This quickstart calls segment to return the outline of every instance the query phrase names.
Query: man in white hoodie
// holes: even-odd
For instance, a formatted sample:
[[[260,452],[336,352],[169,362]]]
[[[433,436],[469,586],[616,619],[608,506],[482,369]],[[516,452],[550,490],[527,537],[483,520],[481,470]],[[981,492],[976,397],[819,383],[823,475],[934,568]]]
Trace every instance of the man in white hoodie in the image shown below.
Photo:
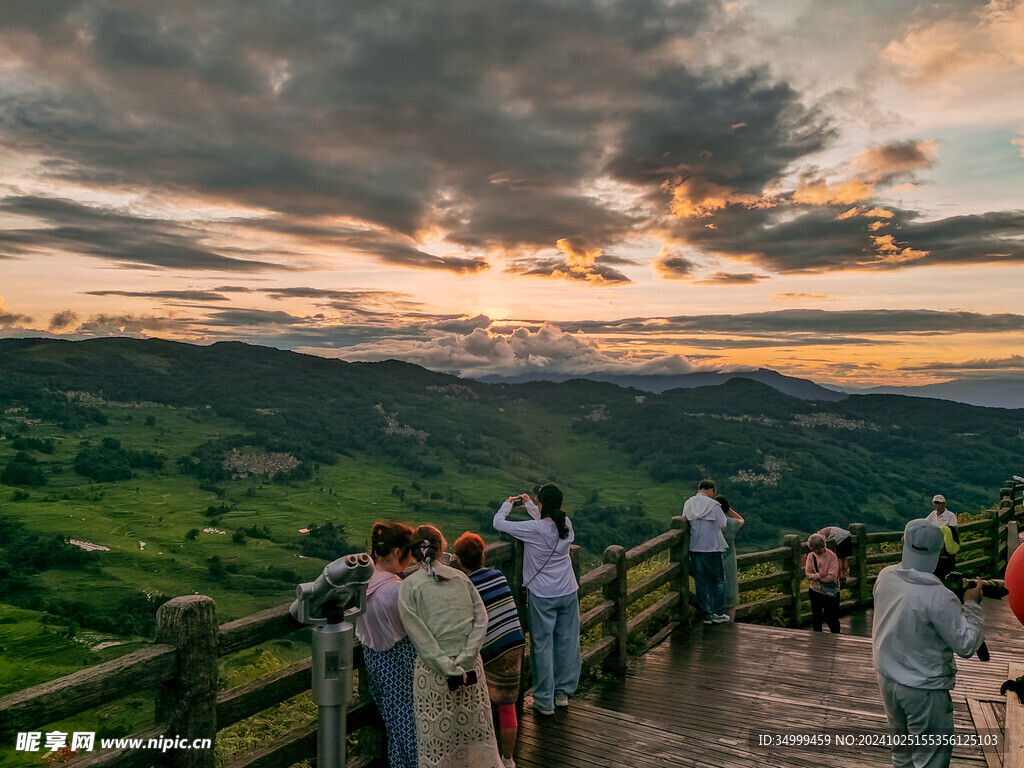
[[[699,483],[697,493],[686,501],[683,508],[683,515],[690,523],[690,536],[689,549],[698,605],[702,612],[704,624],[716,624],[730,622],[729,616],[725,612],[726,587],[722,554],[726,547],[722,531],[726,526],[726,518],[720,504],[714,498],[716,491],[714,481],[705,479]]]
[[[980,582],[965,592],[963,605],[933,572],[944,545],[942,531],[923,518],[909,521],[905,529],[901,564],[886,567],[880,572],[874,588],[873,659],[891,733],[910,744],[893,744],[893,767],[944,768],[949,765],[952,749],[950,739],[954,733],[953,708],[949,690],[953,688],[956,671],[953,652],[967,659],[976,652],[984,639]]]

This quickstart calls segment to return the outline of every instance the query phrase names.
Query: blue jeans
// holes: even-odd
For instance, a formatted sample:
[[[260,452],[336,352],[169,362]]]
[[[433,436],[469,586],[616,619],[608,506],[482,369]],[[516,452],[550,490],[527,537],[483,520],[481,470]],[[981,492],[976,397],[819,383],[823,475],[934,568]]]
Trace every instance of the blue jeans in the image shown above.
[[[690,552],[697,602],[705,620],[724,613],[726,592],[723,560],[721,552]]]
[[[579,679],[581,667],[579,623],[579,600],[576,592],[564,596],[552,598],[538,597],[530,593],[528,597],[528,606],[530,645],[530,664],[533,683],[534,704],[540,709],[552,710],[555,692],[561,692],[570,695],[575,692]]]

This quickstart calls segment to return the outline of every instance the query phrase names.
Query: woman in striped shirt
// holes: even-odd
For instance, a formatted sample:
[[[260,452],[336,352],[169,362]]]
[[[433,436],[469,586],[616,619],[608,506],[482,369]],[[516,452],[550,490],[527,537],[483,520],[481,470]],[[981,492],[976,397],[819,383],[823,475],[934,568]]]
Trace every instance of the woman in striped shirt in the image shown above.
[[[499,571],[485,567],[484,541],[479,535],[467,531],[455,541],[454,551],[461,565],[480,594],[486,608],[488,617],[487,631],[481,652],[490,700],[497,713],[496,723],[500,753],[506,768],[514,767],[513,752],[517,736],[517,720],[515,706],[518,695],[525,639],[512,593],[505,576]]]

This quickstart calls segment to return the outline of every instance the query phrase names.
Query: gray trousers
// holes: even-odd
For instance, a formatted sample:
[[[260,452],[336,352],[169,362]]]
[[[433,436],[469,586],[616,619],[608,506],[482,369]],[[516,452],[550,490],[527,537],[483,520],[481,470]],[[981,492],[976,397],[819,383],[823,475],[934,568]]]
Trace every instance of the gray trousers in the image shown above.
[[[913,688],[902,685],[878,673],[878,679],[890,731],[893,735],[934,735],[954,733],[953,708],[949,691],[944,689],[930,690]],[[947,768],[951,760],[952,746],[947,744],[941,746],[893,747],[892,764],[895,768]]]

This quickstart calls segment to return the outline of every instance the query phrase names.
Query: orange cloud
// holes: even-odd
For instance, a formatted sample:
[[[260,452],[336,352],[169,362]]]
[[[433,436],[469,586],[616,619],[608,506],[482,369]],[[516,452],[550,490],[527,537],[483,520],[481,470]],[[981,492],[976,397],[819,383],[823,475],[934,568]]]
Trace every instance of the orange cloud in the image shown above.
[[[852,166],[857,175],[873,183],[881,183],[922,168],[930,168],[938,154],[938,143],[934,141],[908,141],[870,147],[858,153],[853,162]]]
[[[897,244],[892,234],[871,237],[872,243],[881,263],[888,263],[899,264],[918,260],[929,255],[929,251],[917,250]]]
[[[838,182],[832,185],[828,184],[823,178],[801,180],[800,186],[793,194],[793,200],[801,204],[821,206],[832,205],[846,205],[862,201],[871,197],[874,192],[874,185],[866,183],[858,179],[852,179]]]
[[[732,189],[701,178],[691,177],[671,187],[672,193],[670,208],[672,214],[681,218],[700,218],[705,217],[732,204],[754,207],[764,205],[771,205],[764,198],[758,195],[739,193]]]
[[[959,79],[963,85],[967,76],[981,72],[994,73],[1024,66],[1024,3],[1019,0],[991,0],[988,4],[961,19],[943,19],[927,21],[912,26],[903,39],[892,41],[882,52],[882,58],[902,70],[908,79],[921,83]]]

